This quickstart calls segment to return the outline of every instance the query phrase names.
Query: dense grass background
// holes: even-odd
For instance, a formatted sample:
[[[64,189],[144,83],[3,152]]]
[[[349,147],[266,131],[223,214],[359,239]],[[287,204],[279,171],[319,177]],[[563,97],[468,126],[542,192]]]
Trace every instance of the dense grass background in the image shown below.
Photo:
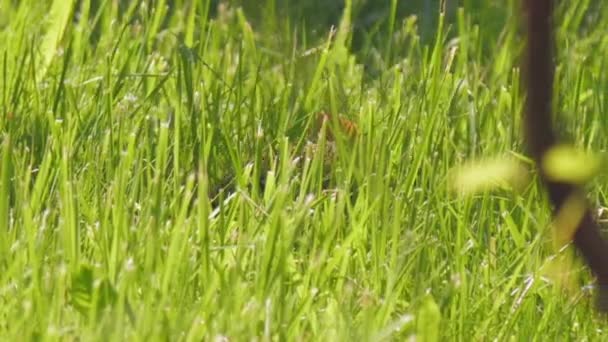
[[[73,1],[0,0],[0,328],[1,339],[122,340],[401,340],[415,336],[419,340],[601,339],[605,322],[593,312],[587,271],[552,246],[549,212],[541,191],[533,182],[521,193],[501,190],[460,198],[449,191],[449,169],[482,156],[521,155],[520,116],[522,97],[518,60],[522,42],[517,1],[464,1],[444,17],[439,15],[437,1],[243,1]],[[599,1],[560,2],[557,14],[558,67],[556,87],[559,128],[580,147],[603,151],[608,143],[608,73],[608,6]],[[316,113],[323,110],[341,114],[359,125],[358,138],[328,141],[325,128],[316,127]],[[605,176],[593,184],[592,200],[606,202]]]

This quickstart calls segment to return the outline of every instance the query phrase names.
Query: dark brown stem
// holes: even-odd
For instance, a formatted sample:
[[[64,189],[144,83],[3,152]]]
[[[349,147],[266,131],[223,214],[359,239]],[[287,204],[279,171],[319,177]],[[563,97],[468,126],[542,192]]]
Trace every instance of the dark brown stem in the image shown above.
[[[552,22],[553,10],[553,0],[524,0],[526,7],[527,27],[528,37],[526,50],[524,83],[527,89],[527,96],[524,119],[526,138],[529,150],[538,165],[547,151],[555,144],[556,139],[552,126],[552,93],[554,78],[553,36]],[[601,237],[599,228],[588,208],[574,233],[574,242],[591,270],[597,278],[599,287],[598,306],[601,311],[608,312],[608,243]],[[559,212],[566,200],[575,193],[582,190],[575,184],[555,182],[548,180],[545,173],[541,168],[540,173],[549,195],[555,213]]]

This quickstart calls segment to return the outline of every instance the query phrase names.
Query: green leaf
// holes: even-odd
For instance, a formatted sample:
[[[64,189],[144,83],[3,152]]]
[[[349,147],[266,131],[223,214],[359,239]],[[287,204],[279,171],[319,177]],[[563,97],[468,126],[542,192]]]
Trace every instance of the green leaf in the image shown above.
[[[37,73],[40,80],[44,77],[53,58],[56,55],[57,49],[72,15],[72,11],[74,6],[75,0],[54,0],[49,15],[49,21],[44,36],[43,36],[40,50],[41,58],[37,67]]]
[[[572,240],[584,216],[587,209],[587,202],[585,197],[581,192],[576,192],[569,196],[559,209],[555,216],[553,224],[554,230],[554,241],[556,245],[556,250],[561,248]]]
[[[72,286],[70,291],[71,297],[71,303],[73,307],[85,316],[88,316],[92,304],[93,282],[94,278],[92,268],[83,266],[79,271],[72,279]]]
[[[100,279],[95,279],[93,269],[89,266],[83,265],[76,274],[72,277],[72,285],[70,291],[71,305],[85,317],[90,318],[91,314],[95,313],[99,314],[103,309],[115,303],[117,298],[117,292],[111,284],[108,279],[104,278]]]
[[[549,180],[563,182],[578,184],[586,183],[599,173],[601,167],[602,161],[600,156],[578,149],[572,146],[564,145],[559,145],[546,152],[542,160],[541,166],[546,175]]]
[[[423,300],[422,306],[419,310],[417,320],[417,341],[430,342],[439,341],[439,333],[441,317],[441,313],[439,307],[431,295],[427,295]]]
[[[491,159],[474,161],[451,170],[450,185],[453,190],[463,194],[471,194],[499,188],[509,188],[519,190],[526,186],[529,182],[529,172],[520,161],[510,158],[495,158]]]

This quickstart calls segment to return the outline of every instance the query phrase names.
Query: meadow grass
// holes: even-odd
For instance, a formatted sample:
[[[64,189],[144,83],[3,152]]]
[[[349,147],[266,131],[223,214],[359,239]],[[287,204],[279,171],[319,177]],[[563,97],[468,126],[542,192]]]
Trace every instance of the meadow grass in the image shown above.
[[[551,238],[549,210],[542,190],[534,181],[520,192],[503,189],[462,197],[450,192],[449,175],[451,168],[482,157],[515,155],[524,161],[520,117],[523,101],[520,80],[519,56],[523,45],[517,1],[463,1],[463,8],[445,17],[436,14],[431,35],[420,37],[420,17],[404,15],[399,1],[390,1],[385,10],[371,11],[371,2],[355,1],[333,10],[336,26],[310,25],[322,9],[322,1],[291,14],[272,0],[244,4],[178,0],[153,2],[0,0],[0,335],[2,340],[355,340],[523,340],[602,339],[605,321],[594,313],[587,270],[569,258],[570,249],[555,250]],[[601,151],[608,145],[608,59],[608,6],[599,1],[560,2],[556,18],[558,50],[556,93],[559,129],[579,147]],[[341,115],[358,124],[358,137],[329,139],[330,122],[317,128],[316,113],[323,111]],[[600,176],[591,186],[593,202],[606,202],[605,177]],[[358,19],[367,12],[380,14],[371,23]]]

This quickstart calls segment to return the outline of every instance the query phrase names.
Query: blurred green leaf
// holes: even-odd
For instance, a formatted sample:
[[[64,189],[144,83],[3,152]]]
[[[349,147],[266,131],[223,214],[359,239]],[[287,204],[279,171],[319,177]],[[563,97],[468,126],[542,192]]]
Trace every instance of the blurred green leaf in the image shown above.
[[[95,279],[93,269],[89,266],[83,265],[72,279],[72,284],[70,292],[72,306],[84,316],[88,318],[93,313],[98,313],[106,307],[113,304],[116,301],[117,295],[116,291],[107,278],[99,279]]]
[[[427,295],[423,300],[422,306],[419,310],[417,320],[417,340],[425,342],[439,341],[439,333],[441,317],[441,313],[439,307],[431,295]]]
[[[587,152],[568,145],[559,145],[546,152],[541,165],[544,172],[549,180],[573,183],[578,184],[582,184],[589,181],[598,174],[602,163],[601,156]]]
[[[585,196],[579,192],[575,192],[574,194],[568,197],[556,214],[553,222],[554,232],[554,240],[556,244],[556,249],[560,249],[566,244],[572,241],[574,235],[587,209],[587,204]]]
[[[498,188],[510,188],[516,190],[520,190],[528,184],[529,180],[529,172],[520,161],[510,158],[503,157],[474,161],[453,169],[451,172],[451,180],[450,184],[452,189],[462,194],[470,194]]]

